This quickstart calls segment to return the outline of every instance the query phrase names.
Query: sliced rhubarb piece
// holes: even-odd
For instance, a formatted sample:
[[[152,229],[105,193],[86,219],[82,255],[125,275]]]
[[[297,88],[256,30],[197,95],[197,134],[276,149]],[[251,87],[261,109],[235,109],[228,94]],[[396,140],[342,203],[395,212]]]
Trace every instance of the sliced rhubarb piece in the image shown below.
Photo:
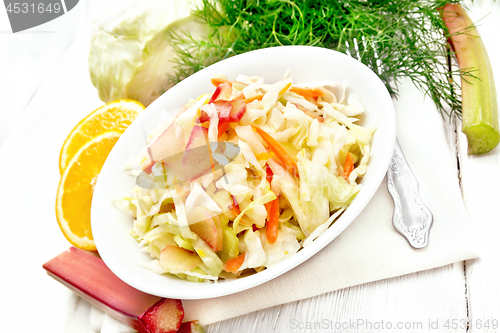
[[[215,107],[217,111],[218,114],[219,122],[230,122],[232,118],[232,116],[231,118],[233,106],[232,105],[232,101],[220,100],[218,100],[212,103]],[[210,121],[210,117],[205,113],[207,112],[202,111],[199,120],[202,123],[208,121]]]
[[[205,137],[205,131],[197,130],[198,134],[194,134],[191,135],[192,139],[189,148],[184,152],[182,162],[182,170],[180,170],[184,176],[183,178],[188,181],[194,180],[212,170],[214,166],[211,149],[208,141],[208,137]],[[197,136],[193,139],[193,135]],[[202,127],[195,126],[195,127],[202,128]]]
[[[222,100],[218,100],[213,103],[218,113],[219,122],[237,122],[241,120],[246,112],[247,108],[247,104],[240,98],[236,98],[230,101]],[[204,123],[210,121],[210,117],[202,110],[199,120],[200,123]]]
[[[208,144],[208,130],[202,126],[195,125],[188,141],[186,150],[164,158],[162,162],[170,168],[178,179],[182,181],[191,181],[206,173],[212,166],[210,152]]]
[[[140,318],[141,322],[147,330],[147,332],[170,333],[178,332],[184,317],[184,310],[180,300],[170,299],[162,299],[155,304],[144,313]]]
[[[162,160],[163,164],[167,166],[170,170],[172,170],[177,179],[181,181],[186,181],[192,180],[188,178],[190,174],[184,167],[183,162],[184,153],[182,152],[171,156]]]
[[[190,136],[190,137],[186,146],[186,149],[189,149],[198,147],[203,146],[207,146],[208,140],[208,129],[204,127],[196,125],[195,125],[192,130]]]
[[[183,169],[182,172],[186,181],[190,181],[200,177],[209,172],[212,171],[213,161],[209,145],[205,145],[207,146],[203,146],[186,150],[183,157],[182,166]]]
[[[215,251],[222,251],[222,243],[223,239],[221,221],[218,216],[213,216],[208,215],[206,219],[204,220],[190,225],[190,229],[195,233],[211,247]]]
[[[212,103],[218,100],[229,100],[232,93],[232,87],[230,83],[226,82],[218,85],[211,98],[208,103]]]
[[[242,118],[246,112],[247,106],[243,100],[239,98],[236,98],[230,101],[222,100],[218,100],[213,103],[217,110],[220,123],[221,122],[237,122],[242,119]],[[203,111],[200,117],[200,122],[210,121],[210,119],[207,114]]]
[[[191,181],[202,176],[212,170],[212,161],[210,149],[208,145],[198,147],[189,149],[184,152],[175,155],[163,161],[180,181]]]
[[[232,107],[229,115],[229,119],[226,121],[232,122],[236,122],[240,121],[246,112],[247,108],[247,107],[246,103],[240,98],[236,98],[231,101],[231,105]],[[225,119],[221,118],[220,118],[222,122]]]
[[[151,160],[152,159],[148,156],[146,156],[146,158],[141,165],[141,169],[147,174],[150,175],[152,171],[152,168],[155,164],[155,162]]]
[[[220,141],[222,142],[210,142],[210,145],[201,146],[194,148],[187,149],[184,153],[177,154],[176,158],[180,159],[181,163],[170,163],[169,167],[173,170],[174,174],[178,176],[178,178],[184,181],[191,181],[204,175],[210,172],[214,172],[229,163],[237,157],[239,153],[239,147],[235,144],[228,142]],[[217,148],[215,148],[215,144],[217,144]]]
[[[199,256],[195,253],[180,247],[168,245],[161,251],[159,261],[160,266],[169,272],[174,273],[180,273],[191,270],[203,262],[202,261]]]
[[[174,332],[180,327],[184,315],[184,311],[180,300],[164,299],[144,293],[128,285],[118,278],[104,263],[101,259],[88,252],[72,247],[44,264],[43,267],[49,275],[75,292],[83,298],[107,313],[119,321],[137,330],[141,333],[151,333]],[[170,330],[172,326],[176,330]]]
[[[171,161],[172,157],[181,152],[185,150],[185,145],[182,130],[173,122],[170,126],[161,133],[148,147],[148,152],[149,156],[152,161],[162,161],[168,165],[174,161]]]
[[[219,122],[220,121],[225,122],[230,121],[230,118],[232,110],[232,105],[231,101],[219,100],[218,100],[213,103],[218,113]]]
[[[207,122],[210,121],[210,117],[208,115],[205,111],[201,111],[200,118],[199,116],[198,122],[202,124]]]
[[[205,333],[205,332],[204,328],[200,325],[199,324],[197,320],[183,323],[177,332],[178,333]]]

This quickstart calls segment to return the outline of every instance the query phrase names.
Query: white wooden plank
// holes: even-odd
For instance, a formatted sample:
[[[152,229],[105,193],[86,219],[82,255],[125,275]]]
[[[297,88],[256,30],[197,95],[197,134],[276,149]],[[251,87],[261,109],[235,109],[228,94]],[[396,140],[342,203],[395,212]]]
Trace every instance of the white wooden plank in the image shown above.
[[[248,332],[298,332],[331,332],[335,330],[343,332],[361,332],[386,331],[391,327],[396,330],[397,325],[404,325],[396,331],[419,332],[431,331],[431,323],[438,323],[440,331],[445,331],[444,327],[445,321],[455,319],[465,325],[467,318],[466,303],[464,290],[465,282],[463,263],[458,263],[440,268],[376,282],[340,290],[308,299],[279,306],[211,325],[206,330],[211,333]],[[306,327],[308,321],[311,328]]]
[[[500,162],[500,154],[498,150],[488,156],[476,157],[466,157],[466,138],[461,138],[460,143],[462,152],[461,165],[463,195],[481,250],[479,259],[466,262],[466,272],[469,300],[469,306],[471,325],[470,332],[497,332],[500,327],[500,268],[500,243],[498,239],[500,232]],[[487,320],[491,321],[495,320],[497,324],[496,328],[484,329],[483,325]]]
[[[271,308],[251,313],[247,315],[234,318],[207,326],[206,329],[207,333],[244,332],[275,332],[276,323],[280,317],[280,311],[282,306],[278,306]]]
[[[11,29],[6,11],[0,8],[0,44],[2,48],[0,55],[0,97],[2,104],[0,111],[0,146],[5,140],[38,89],[54,68],[62,56],[84,26],[86,12],[83,4],[76,7],[66,14],[44,24],[19,33],[10,33]]]
[[[467,144],[466,137],[461,135],[459,142],[461,153],[461,164],[462,186],[463,195],[480,249],[480,259],[466,261],[466,273],[469,303],[470,332],[497,332],[500,327],[500,267],[500,244],[498,237],[500,230],[500,153],[499,148],[485,156],[467,156],[466,150]],[[489,327],[483,327],[486,322],[496,325]]]
[[[468,304],[470,321],[469,332],[498,332],[500,327],[500,263],[500,243],[497,238],[500,233],[500,147],[487,154],[480,156],[467,156],[467,139],[459,130],[459,144],[460,168],[463,197],[481,250],[480,258],[475,260],[466,262],[466,275],[468,291]],[[494,75],[497,82],[497,97],[500,92],[499,86],[500,80],[500,37],[497,33],[500,29],[500,3],[489,1],[476,1],[472,3],[468,2],[467,7],[472,20],[478,23],[478,29],[488,51]]]

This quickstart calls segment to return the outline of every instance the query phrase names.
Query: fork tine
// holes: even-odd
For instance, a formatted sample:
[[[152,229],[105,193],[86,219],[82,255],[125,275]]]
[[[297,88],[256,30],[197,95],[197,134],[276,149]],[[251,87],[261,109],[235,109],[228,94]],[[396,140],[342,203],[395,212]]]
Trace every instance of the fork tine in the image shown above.
[[[358,62],[359,61],[361,61],[361,57],[359,52],[358,43],[357,39],[355,38],[353,38],[354,47],[356,52]]]
[[[377,51],[377,45],[375,41],[372,41],[368,42],[364,35],[361,38],[361,43],[364,51],[368,50],[368,44],[370,44],[371,48],[372,48],[374,53],[374,57],[376,60],[374,66],[376,71],[380,76],[382,73],[382,63],[380,59],[379,55]],[[351,52],[351,46],[349,42],[345,40],[346,50],[346,54],[351,57],[359,61],[361,61],[361,57],[357,39],[353,37],[354,51],[356,52],[356,56],[354,56]]]
[[[350,45],[348,41],[345,41],[346,47],[346,53],[349,57],[353,58],[353,56],[351,54],[349,48],[350,50]]]
[[[376,65],[378,74],[381,75],[382,73],[382,63],[378,54],[377,49],[377,45],[375,41],[372,41],[372,47],[374,51],[374,55],[376,59]]]
[[[362,39],[363,50],[366,52],[366,51],[368,48],[367,49],[367,44],[365,36],[363,34]]]

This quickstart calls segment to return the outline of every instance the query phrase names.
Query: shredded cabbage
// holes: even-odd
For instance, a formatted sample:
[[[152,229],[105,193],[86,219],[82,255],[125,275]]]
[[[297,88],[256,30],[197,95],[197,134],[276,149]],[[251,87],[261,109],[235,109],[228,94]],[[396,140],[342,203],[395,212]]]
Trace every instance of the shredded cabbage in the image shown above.
[[[116,207],[128,213],[135,219],[130,234],[137,240],[142,251],[148,252],[153,260],[146,266],[157,274],[171,274],[190,281],[201,282],[215,281],[221,278],[232,278],[260,271],[281,262],[312,242],[333,224],[348,207],[361,189],[360,180],[369,166],[371,140],[376,126],[362,127],[357,116],[365,111],[359,96],[348,94],[344,84],[340,90],[342,95],[337,97],[333,91],[340,88],[335,82],[328,81],[295,85],[288,75],[281,81],[271,84],[266,84],[263,78],[239,75],[224,95],[223,104],[210,103],[211,94],[205,94],[188,102],[185,109],[171,121],[160,126],[150,134],[150,144],[167,131],[174,122],[175,138],[183,141],[173,146],[188,147],[183,154],[197,163],[203,163],[189,147],[195,143],[198,148],[205,144],[211,153],[211,168],[197,178],[180,182],[173,167],[158,160],[151,168],[151,175],[143,171],[131,195],[112,200]],[[186,270],[167,271],[159,259],[164,248],[172,246],[183,249],[165,253],[183,253],[192,265]],[[230,110],[237,119],[229,119],[216,105],[240,105],[232,100],[255,97],[242,109]],[[149,148],[142,151],[126,171],[137,176],[137,170],[131,171],[131,165],[148,157]],[[245,256],[240,267],[225,266],[240,255]],[[269,217],[272,205],[278,205],[278,219]],[[271,142],[260,134],[256,127],[267,133],[276,141]],[[269,223],[277,223],[277,234],[267,229]],[[292,160],[296,165],[298,173],[290,172]],[[217,139],[237,145],[223,148],[224,144]],[[140,187],[148,182],[148,188]]]

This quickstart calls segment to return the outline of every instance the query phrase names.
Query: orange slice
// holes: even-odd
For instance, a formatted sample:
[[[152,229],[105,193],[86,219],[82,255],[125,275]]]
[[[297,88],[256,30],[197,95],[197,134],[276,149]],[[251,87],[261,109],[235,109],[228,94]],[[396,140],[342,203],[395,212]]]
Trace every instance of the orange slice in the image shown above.
[[[70,160],[83,145],[98,135],[106,131],[113,130],[123,132],[132,122],[144,108],[142,104],[134,100],[122,99],[107,104],[97,109],[80,121],[70,133],[62,146],[59,159],[59,168],[62,175]]]
[[[63,233],[70,243],[79,248],[84,250],[95,251],[96,249],[91,230],[90,215],[91,203],[95,184],[102,167],[108,155],[122,133],[119,131],[108,131],[98,135],[83,145],[75,154],[68,163],[60,180],[57,193],[56,202],[56,216],[60,227]]]

